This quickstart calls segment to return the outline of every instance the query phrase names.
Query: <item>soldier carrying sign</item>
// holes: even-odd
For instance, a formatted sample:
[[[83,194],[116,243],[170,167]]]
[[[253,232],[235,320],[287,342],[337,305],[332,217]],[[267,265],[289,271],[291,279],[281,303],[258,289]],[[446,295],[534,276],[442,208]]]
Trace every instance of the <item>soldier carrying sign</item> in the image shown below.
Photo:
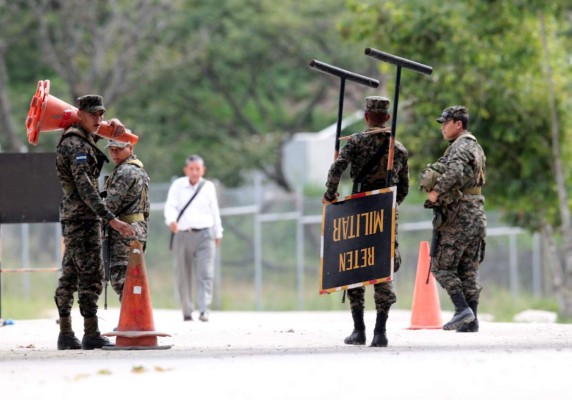
[[[337,191],[341,176],[347,167],[351,164],[350,175],[353,181],[352,193],[366,192],[391,186],[396,186],[396,200],[399,205],[408,194],[409,186],[408,155],[406,148],[400,142],[394,141],[394,159],[389,183],[386,167],[389,155],[390,129],[384,125],[391,118],[389,112],[389,99],[379,96],[372,96],[365,99],[365,110],[364,117],[367,127],[365,131],[353,135],[349,138],[330,168],[326,185],[327,189],[324,195],[322,202],[327,205],[336,201],[339,195]],[[377,316],[373,339],[371,343],[371,347],[385,347],[389,344],[386,335],[386,325],[389,309],[396,299],[391,280],[386,280],[374,285]],[[362,345],[366,343],[364,316],[364,300],[365,288],[364,285],[347,289],[354,326],[353,332],[343,341],[347,344]],[[398,271],[400,264],[400,259],[397,240],[394,242],[394,271]]]

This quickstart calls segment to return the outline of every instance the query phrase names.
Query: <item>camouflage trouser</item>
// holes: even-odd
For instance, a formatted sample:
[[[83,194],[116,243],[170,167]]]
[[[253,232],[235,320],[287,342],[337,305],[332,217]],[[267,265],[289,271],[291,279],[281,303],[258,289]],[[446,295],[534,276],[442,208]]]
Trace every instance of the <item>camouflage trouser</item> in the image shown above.
[[[392,304],[396,303],[396,296],[393,290],[392,282],[387,282],[383,283],[374,284],[374,300],[377,312],[383,312],[387,314]],[[365,306],[365,287],[352,288],[347,290],[348,297],[350,301],[350,306],[351,310],[364,310]],[[395,273],[400,267],[401,259],[397,242],[396,241],[395,248],[394,269]]]
[[[55,294],[55,299],[59,314],[64,317],[70,315],[74,299],[74,293],[78,291],[78,301],[81,315],[86,318],[97,316],[97,301],[102,291],[103,271],[103,266],[101,252],[101,223],[97,221],[65,221],[61,223],[65,247],[62,263],[62,272]]]
[[[478,301],[480,292],[482,288],[478,280],[478,270],[483,249],[484,235],[469,235],[464,232],[457,230],[446,230],[441,232],[436,254],[431,260],[431,270],[436,279],[449,295],[454,295],[458,293],[463,293],[467,301]]]
[[[386,282],[382,283],[374,284],[374,299],[377,313],[382,312],[387,314],[392,304],[396,302],[396,296],[393,290],[392,282]],[[361,311],[364,310],[365,300],[365,287],[352,288],[347,291],[350,302],[351,311],[357,310]]]
[[[124,238],[116,231],[110,231],[110,280],[112,288],[119,297],[120,302],[122,299],[122,295],[130,253],[130,245],[131,239]],[[140,241],[140,242],[145,250],[145,242]]]

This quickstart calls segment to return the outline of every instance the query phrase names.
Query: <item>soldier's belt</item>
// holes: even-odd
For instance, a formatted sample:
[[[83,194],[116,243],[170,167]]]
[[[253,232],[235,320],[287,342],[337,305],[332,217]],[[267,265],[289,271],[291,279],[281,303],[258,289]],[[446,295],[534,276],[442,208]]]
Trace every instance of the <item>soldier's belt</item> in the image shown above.
[[[468,195],[481,195],[481,188],[479,187],[474,187],[470,188],[467,188],[463,190],[463,194]]]
[[[144,215],[143,213],[138,213],[136,214],[123,215],[116,217],[120,220],[127,223],[141,222],[145,220]]]

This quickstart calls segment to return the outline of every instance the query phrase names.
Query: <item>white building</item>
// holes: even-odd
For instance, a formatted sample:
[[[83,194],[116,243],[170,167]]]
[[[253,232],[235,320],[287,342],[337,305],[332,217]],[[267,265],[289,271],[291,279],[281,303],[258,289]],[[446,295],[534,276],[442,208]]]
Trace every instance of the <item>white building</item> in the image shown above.
[[[306,185],[318,185],[323,186],[326,180],[328,171],[334,159],[336,131],[336,124],[334,124],[316,133],[296,133],[289,142],[285,143],[282,149],[283,170],[288,181],[292,187],[300,187]],[[363,111],[358,111],[342,120],[341,130],[363,119]]]

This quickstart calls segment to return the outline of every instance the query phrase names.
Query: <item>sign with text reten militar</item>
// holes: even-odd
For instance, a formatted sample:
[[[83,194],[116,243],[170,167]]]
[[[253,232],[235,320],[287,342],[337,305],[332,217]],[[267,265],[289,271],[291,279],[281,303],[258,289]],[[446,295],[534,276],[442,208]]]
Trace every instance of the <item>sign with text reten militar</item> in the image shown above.
[[[376,283],[391,281],[393,277],[394,261],[396,199],[396,187],[391,187],[368,192],[360,193],[346,197],[342,200],[331,204],[327,204],[323,207],[321,249],[320,288],[320,294],[328,293]]]

